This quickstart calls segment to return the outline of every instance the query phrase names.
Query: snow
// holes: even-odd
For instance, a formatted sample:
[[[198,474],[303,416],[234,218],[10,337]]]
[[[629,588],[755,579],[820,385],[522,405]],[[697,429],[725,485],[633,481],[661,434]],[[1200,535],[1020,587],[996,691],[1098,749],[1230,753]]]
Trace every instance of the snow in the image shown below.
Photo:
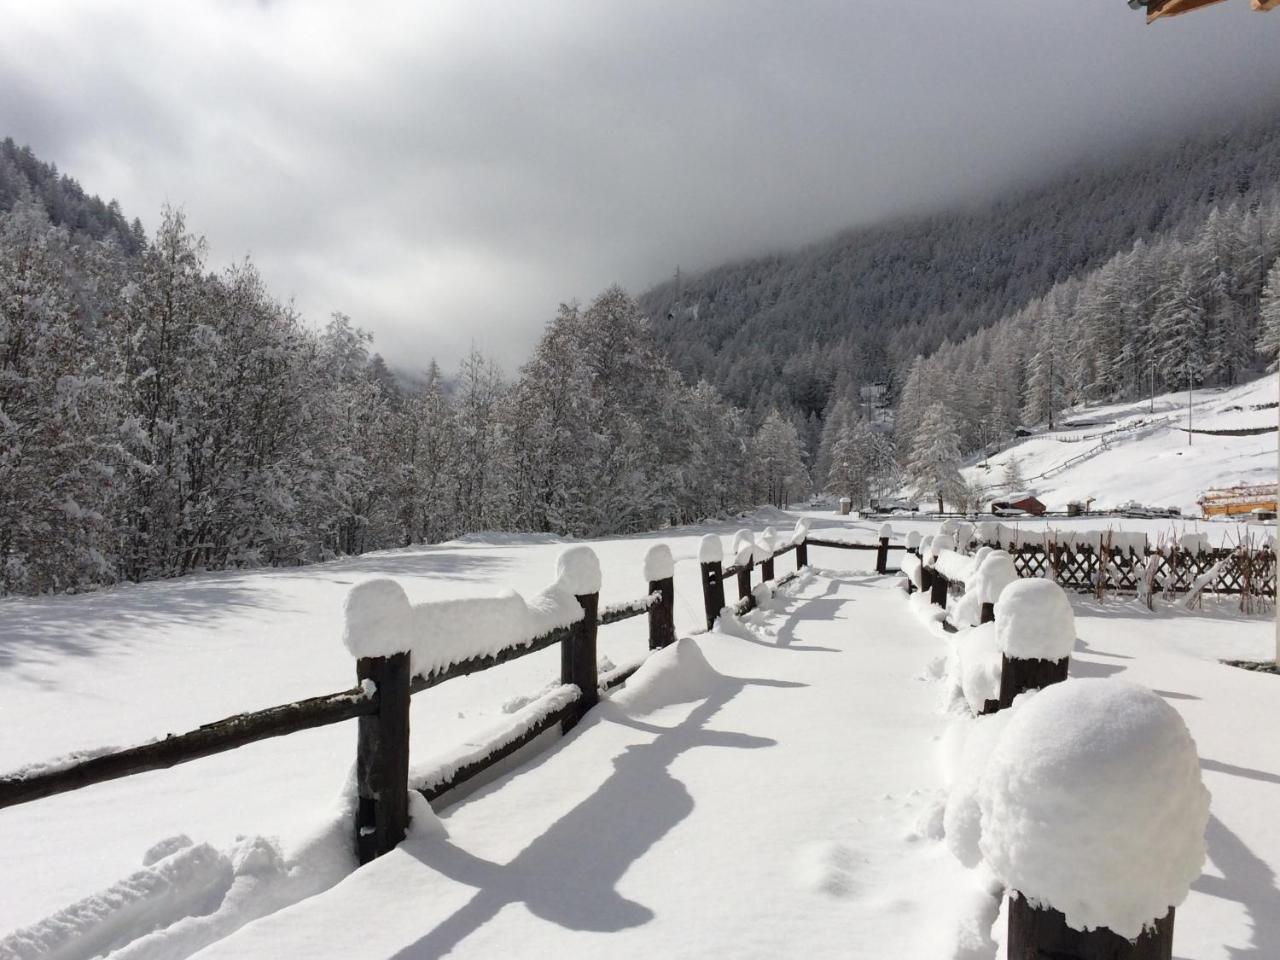
[[[412,788],[426,790],[450,781],[462,768],[486,758],[503,746],[517,739],[535,727],[538,722],[580,698],[582,693],[575,684],[553,685],[541,696],[520,705],[514,710],[507,709],[512,703],[503,704],[504,712],[508,713],[508,719],[440,753],[412,765],[409,774],[409,782]]]
[[[211,943],[208,956],[390,956],[425,939],[420,955],[441,954],[442,937],[460,938],[450,956],[555,955],[739,955],[992,960],[1003,930],[987,866],[966,869],[939,838],[955,791],[941,764],[943,747],[1001,717],[959,720],[938,707],[956,684],[941,663],[964,639],[922,624],[893,581],[846,572],[865,567],[866,554],[811,546],[811,561],[822,568],[781,590],[768,609],[734,620],[734,633],[699,633],[695,646],[713,670],[701,699],[668,701],[645,714],[616,702],[637,680],[614,692],[563,741],[552,732],[485,781],[451,795],[435,817],[415,798],[412,835],[398,851],[354,873],[346,783],[355,751],[354,721],[259,743],[223,755],[0,811],[0,931],[25,928],[130,876],[157,841],[183,833],[244,868],[213,914],[181,918],[134,941],[175,960]],[[529,598],[548,582],[563,540],[503,533],[300,568],[211,574],[72,596],[0,602],[0,700],[14,735],[0,739],[0,770],[104,744],[130,744],[246,710],[352,687],[355,670],[337,639],[346,592],[375,577],[394,577],[412,602],[490,596],[509,586]],[[1207,960],[1280,955],[1280,921],[1271,877],[1280,874],[1280,828],[1273,811],[1280,766],[1269,730],[1280,722],[1274,677],[1223,666],[1221,659],[1261,659],[1275,649],[1272,621],[1236,615],[1233,600],[1205,598],[1203,610],[1072,596],[1079,641],[1071,656],[1072,677],[1122,676],[1153,689],[1181,714],[1199,744],[1204,781],[1214,791],[1207,865],[1178,912],[1175,955]],[[412,698],[414,769],[467,744],[491,744],[490,733],[559,682],[559,650],[547,649]],[[731,538],[735,524],[707,524],[591,543],[603,566],[602,605],[636,597],[647,552],[659,538],[673,555],[678,637],[704,626],[697,560],[704,535]],[[629,665],[648,652],[644,617],[600,629],[600,656]],[[812,514],[820,535],[869,542],[881,524]],[[895,518],[899,531],[933,532],[937,521]],[[1159,538],[1169,521],[1122,521]],[[757,524],[785,522],[777,511],[761,511]],[[1235,525],[1204,525],[1215,539]],[[1097,528],[1089,519],[1054,525]]]
[[[973,560],[951,549],[945,548],[939,552],[933,565],[935,569],[950,581],[964,583],[973,572]]]
[[[922,562],[919,557],[912,554],[906,554],[901,558],[900,569],[904,573],[917,591],[922,588]]]
[[[698,555],[700,563],[719,563],[723,561],[723,549],[720,538],[714,535],[709,534],[701,538]]]
[[[996,603],[1005,589],[1019,579],[1015,566],[1011,557],[1003,551],[993,550],[982,558],[975,573],[966,584],[966,592],[975,594],[981,603]]]
[[[892,539],[895,535],[892,525],[893,524],[885,522],[880,528],[878,532],[879,539]]]
[[[974,868],[982,862],[981,840],[982,824],[979,795],[990,758],[1011,715],[1011,709],[1001,711],[952,726],[948,734],[959,738],[958,758],[950,789],[945,802],[943,824],[946,844],[958,861],[966,867]]]
[[[1088,408],[1089,419],[1106,423],[1101,436],[1082,437],[1078,432],[1060,431],[1028,437],[985,462],[963,469],[965,479],[995,491],[1007,460],[1015,457],[1027,482],[1034,485],[1037,497],[1051,510],[1065,510],[1068,503],[1094,498],[1093,509],[1113,508],[1132,500],[1156,507],[1179,507],[1184,515],[1199,514],[1198,497],[1208,489],[1240,485],[1276,483],[1276,434],[1240,437],[1193,434],[1191,444],[1182,428],[1186,426],[1187,394],[1183,391],[1155,397],[1153,414],[1149,400]],[[1238,387],[1196,390],[1193,396],[1192,425],[1197,429],[1276,427],[1275,403],[1280,387],[1275,373]]]
[[[344,605],[344,620],[343,643],[354,658],[387,657],[409,650],[414,643],[414,626],[411,606],[403,589],[397,582],[387,578],[379,578],[359,583],[348,592]]]
[[[1002,652],[996,639],[996,623],[988,623],[961,631],[955,642],[958,661],[961,690],[971,712],[976,715],[982,711],[986,700],[998,700],[1001,677]]]
[[[1205,861],[1209,795],[1202,783],[1196,746],[1182,718],[1162,697],[1142,686],[1115,679],[1076,679],[1053,685],[1015,707],[991,755],[979,791],[982,855],[997,877],[1035,903],[1046,904],[1065,913],[1067,924],[1079,930],[1105,926],[1129,940],[1186,898]]]
[[[588,546],[575,546],[564,550],[560,555],[557,562],[557,585],[575,596],[581,596],[599,593],[601,586],[601,569],[597,554]]]
[[[1022,579],[1007,586],[995,602],[995,638],[1000,651],[1011,659],[1027,660],[1036,659],[1056,661],[1069,657],[1076,641],[1076,629],[1071,603],[1065,591],[1052,581],[1037,579]]]
[[[754,537],[750,530],[744,528],[735,532],[732,543],[732,549],[735,565],[745,565],[753,560],[756,552]]]

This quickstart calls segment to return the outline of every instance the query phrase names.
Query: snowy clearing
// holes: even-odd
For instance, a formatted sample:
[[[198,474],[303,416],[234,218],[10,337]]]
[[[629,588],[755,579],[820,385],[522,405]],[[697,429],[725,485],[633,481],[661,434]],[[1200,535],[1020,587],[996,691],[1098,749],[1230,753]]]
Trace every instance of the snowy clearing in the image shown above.
[[[1249,436],[1193,434],[1189,445],[1186,391],[1157,396],[1154,400],[1095,407],[1082,407],[1064,412],[1057,428],[1025,439],[962,471],[966,479],[984,486],[999,484],[1009,458],[1016,458],[1026,485],[1052,510],[1065,510],[1068,502],[1096,498],[1095,509],[1111,509],[1131,500],[1156,507],[1178,507],[1184,515],[1199,514],[1198,497],[1209,488],[1276,483],[1277,401],[1280,397],[1280,382],[1274,374],[1234,388],[1207,388],[1192,392],[1190,425],[1193,430],[1272,429],[1271,433]],[[1087,422],[1087,426],[1071,428],[1074,421]]]

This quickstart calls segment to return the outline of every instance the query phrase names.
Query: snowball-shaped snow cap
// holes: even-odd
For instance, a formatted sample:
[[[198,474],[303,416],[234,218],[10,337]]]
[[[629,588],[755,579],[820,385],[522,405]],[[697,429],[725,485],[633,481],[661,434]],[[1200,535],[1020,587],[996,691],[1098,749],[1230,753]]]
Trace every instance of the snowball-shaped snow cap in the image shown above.
[[[1183,901],[1204,863],[1209,794],[1202,784],[1196,746],[1179,714],[1153,691],[1116,679],[1074,679],[1050,686],[1016,706],[993,752],[980,787],[981,851],[994,872],[1008,888],[1065,913],[1067,924],[1076,929],[1107,927],[1129,940]]]
[[[644,562],[644,578],[650,582],[671,578],[674,573],[674,562],[672,554],[667,544],[658,543],[653,546],[647,551]]]
[[[977,571],[966,587],[967,591],[977,593],[982,603],[996,603],[1005,589],[1019,580],[1012,558],[1003,551],[981,548],[988,551],[984,556],[980,550],[978,556],[982,558],[976,561]]]
[[[760,543],[764,546],[771,552],[776,548],[778,537],[778,533],[776,528],[772,526],[766,526],[760,538]]]
[[[810,528],[810,523],[808,519],[803,517],[797,520],[793,533],[792,540],[793,543],[799,543],[806,539]]]
[[[1064,590],[1052,581],[1040,579],[1021,579],[1005,587],[995,604],[997,642],[1002,652],[1013,659],[1040,659],[1057,661],[1069,656],[1075,642],[1074,618],[1070,602]],[[992,563],[990,556],[985,563]]]
[[[575,546],[567,549],[560,554],[557,564],[557,583],[571,593],[578,596],[598,593],[601,586],[601,571],[597,556],[591,548],[584,546]]]
[[[906,538],[906,546],[910,549],[918,548],[921,543],[921,534],[915,530],[908,531]]]
[[[753,544],[753,537],[752,533],[749,529],[743,528],[736,531],[732,539],[732,548],[735,553]]]
[[[412,623],[412,608],[402,587],[392,579],[380,578],[357,584],[348,592],[344,606],[344,644],[353,657],[385,657],[411,649],[413,636]]]
[[[880,527],[878,534],[879,538],[891,538],[895,535],[891,524],[887,522]]]
[[[702,538],[699,548],[699,563],[723,562],[723,549],[719,536],[707,534]]]

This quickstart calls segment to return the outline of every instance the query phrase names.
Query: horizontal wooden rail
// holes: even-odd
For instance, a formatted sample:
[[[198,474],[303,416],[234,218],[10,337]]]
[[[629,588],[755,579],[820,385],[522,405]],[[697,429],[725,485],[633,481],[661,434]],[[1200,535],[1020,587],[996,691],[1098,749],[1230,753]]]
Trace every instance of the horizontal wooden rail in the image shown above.
[[[599,614],[598,625],[604,626],[647,614],[650,608],[660,601],[661,597],[656,592],[643,598],[607,606]]]
[[[543,734],[558,727],[577,709],[576,697],[574,701],[546,714],[525,730],[495,746],[492,752],[482,758],[459,767],[450,777],[428,787],[415,787],[428,800],[434,800],[513,754]]]
[[[379,710],[377,693],[367,694],[357,686],[350,690],[234,716],[152,742],[73,762],[47,770],[0,778],[0,809],[138,773],[167,768],[237,748],[258,741],[374,714]]]
[[[410,694],[417,693],[449,680],[485,670],[503,663],[511,661],[558,644],[572,636],[574,625],[553,630],[524,644],[506,648],[494,654],[470,658],[436,670],[428,674],[416,676],[410,681]]]
[[[820,539],[811,536],[806,539],[810,546],[819,546],[853,550],[876,551],[881,547],[877,544],[852,543],[841,541]],[[891,543],[887,545],[887,550],[907,550],[906,546],[902,544],[895,544]]]
[[[752,568],[765,561],[756,561],[753,557],[753,560],[746,564],[737,564],[726,567],[722,570],[722,577],[727,578],[735,576],[744,571]],[[789,552],[797,549],[798,544],[790,544],[775,551],[769,555],[769,560],[775,559]]]

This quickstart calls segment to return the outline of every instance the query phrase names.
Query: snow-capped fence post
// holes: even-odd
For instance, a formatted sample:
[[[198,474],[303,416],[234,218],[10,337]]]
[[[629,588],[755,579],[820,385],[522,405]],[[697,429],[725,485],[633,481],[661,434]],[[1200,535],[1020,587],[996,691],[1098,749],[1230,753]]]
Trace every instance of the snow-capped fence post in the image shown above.
[[[1001,709],[1008,709],[1019,694],[1049,686],[1067,679],[1071,654],[1075,641],[1074,616],[1066,592],[1053,581],[1041,579],[1022,579],[1004,588],[995,604],[994,613],[997,645],[1002,652],[1002,661],[999,703]]]
[[[890,537],[882,527],[880,534],[877,547],[875,572],[882,575],[887,572],[887,560]]]
[[[738,594],[740,601],[745,601],[748,611],[754,606],[754,599],[751,586],[751,577],[754,566],[754,558],[748,558],[745,563],[741,564],[736,577]]]
[[[356,823],[356,845],[359,862],[365,864],[395,848],[405,837],[409,821],[408,798],[410,676],[410,658],[406,651],[385,657],[362,657],[357,660],[357,678],[361,685],[374,684],[378,698],[378,713],[358,719],[356,778],[358,799]]]
[[[982,857],[1009,892],[1007,955],[1010,960],[1171,960],[1175,908],[1184,901],[1205,860],[1209,796],[1203,785],[1195,744],[1179,714],[1152,690],[1114,679],[1076,679],[1044,691],[1012,714],[991,757],[977,801],[983,829],[979,844]]]
[[[573,624],[568,636],[561,644],[561,683],[576,685],[581,695],[561,724],[562,733],[566,735],[599,700],[597,646],[601,576],[599,563],[594,551],[587,547],[573,547],[563,551],[558,560],[557,581],[574,595],[583,612],[583,619]]]
[[[583,619],[574,625],[569,636],[561,643],[561,684],[575,684],[581,692],[581,697],[576,701],[574,709],[561,723],[562,733],[568,733],[598,700],[597,642],[599,597],[599,592],[574,596],[583,610]]]
[[[807,536],[809,528],[809,523],[807,519],[801,517],[796,523],[791,540],[795,547],[797,572],[801,570],[808,565],[807,545]]]
[[[946,609],[950,582],[944,575],[934,567],[931,571],[930,584],[930,603],[942,609]]]
[[[705,535],[700,543],[699,556],[707,629],[711,630],[725,605],[725,596],[722,573],[723,565],[723,548],[719,538],[713,535]]]
[[[760,565],[762,582],[767,582],[775,579],[774,564],[774,559],[771,554],[767,559],[762,560]]]
[[[657,544],[647,552],[644,564],[644,574],[648,582],[649,596],[658,598],[651,603],[648,611],[649,649],[654,650],[666,647],[675,641],[674,612],[674,561],[669,548],[664,544]]]

